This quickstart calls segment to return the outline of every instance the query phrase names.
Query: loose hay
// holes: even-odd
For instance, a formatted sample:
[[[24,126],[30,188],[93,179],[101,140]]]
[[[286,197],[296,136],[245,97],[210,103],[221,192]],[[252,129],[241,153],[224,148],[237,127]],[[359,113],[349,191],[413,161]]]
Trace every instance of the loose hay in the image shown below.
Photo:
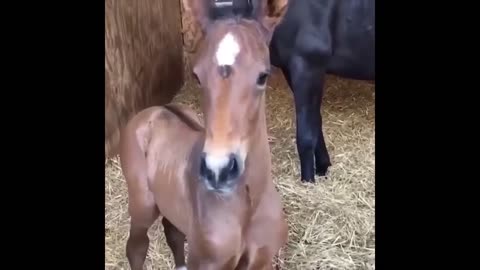
[[[329,171],[328,178],[314,185],[299,183],[299,163],[295,145],[295,125],[294,106],[291,92],[278,74],[271,81],[267,94],[268,118],[273,167],[273,177],[282,196],[289,223],[289,242],[282,252],[280,260],[281,269],[375,269],[375,233],[374,214],[375,208],[374,155],[375,136],[374,121],[374,85],[329,77],[323,105],[324,134],[333,165]],[[127,211],[127,194],[126,187],[117,158],[106,163],[105,192],[106,198],[105,221],[105,269],[130,269],[125,254],[125,246],[129,228],[129,217]],[[174,269],[173,258],[165,242],[162,227],[158,220],[149,231],[151,241],[145,269]],[[199,111],[199,89],[187,83],[174,100],[191,106]]]

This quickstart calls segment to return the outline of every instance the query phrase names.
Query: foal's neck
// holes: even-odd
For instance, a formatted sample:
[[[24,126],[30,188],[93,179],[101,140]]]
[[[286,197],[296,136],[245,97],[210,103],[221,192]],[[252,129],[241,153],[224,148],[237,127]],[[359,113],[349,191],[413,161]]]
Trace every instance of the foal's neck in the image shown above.
[[[268,185],[272,184],[271,173],[271,156],[267,130],[265,107],[265,101],[263,101],[260,109],[259,110],[259,117],[256,128],[254,127],[255,132],[254,132],[249,140],[250,141],[244,174],[245,179],[245,184],[250,191],[250,197],[253,208],[255,207],[259,199]]]
[[[261,106],[260,104],[259,113],[259,118],[257,124],[254,128],[255,131],[249,139],[250,143],[250,148],[249,150],[253,153],[259,147],[264,151],[270,151],[268,141],[267,125],[266,120],[265,100],[263,100]],[[267,148],[269,149],[264,149]]]

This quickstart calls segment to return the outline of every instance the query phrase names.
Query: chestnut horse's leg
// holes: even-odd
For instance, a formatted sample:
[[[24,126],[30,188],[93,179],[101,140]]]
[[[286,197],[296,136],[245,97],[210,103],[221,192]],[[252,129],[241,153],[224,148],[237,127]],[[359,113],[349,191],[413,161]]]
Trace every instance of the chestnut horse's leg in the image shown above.
[[[176,269],[186,269],[185,265],[184,243],[186,238],[184,234],[177,229],[173,224],[165,218],[163,218],[162,223],[164,227],[164,230],[166,241],[172,252],[174,257],[175,265]]]
[[[127,242],[127,246],[126,250],[129,263],[132,270],[142,270],[147,253],[149,244],[149,239],[147,234],[148,230],[154,222],[159,217],[159,211],[153,199],[149,200],[150,196],[146,196],[147,198],[140,196],[131,196],[129,203],[129,211],[131,216],[130,229],[130,234]]]

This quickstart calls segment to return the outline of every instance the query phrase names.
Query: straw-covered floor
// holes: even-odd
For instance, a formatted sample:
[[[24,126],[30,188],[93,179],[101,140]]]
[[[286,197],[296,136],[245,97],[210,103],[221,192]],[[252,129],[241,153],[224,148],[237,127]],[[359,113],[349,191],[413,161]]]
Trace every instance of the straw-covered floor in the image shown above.
[[[269,133],[272,138],[271,144],[274,180],[280,190],[287,213],[289,228],[289,242],[283,251],[280,264],[282,269],[375,269],[375,225],[374,221],[375,201],[375,184],[374,179],[375,155],[374,102],[375,96],[374,85],[360,82],[343,80],[329,76],[323,106],[324,134],[333,164],[327,178],[314,185],[299,183],[299,163],[295,145],[295,125],[294,106],[291,92],[280,76],[276,75],[270,82],[267,97]],[[106,200],[105,217],[106,252],[105,269],[129,269],[125,252],[125,246],[129,228],[129,217],[127,211],[127,197],[126,186],[117,159],[112,159],[106,164],[105,191]],[[173,269],[172,255],[165,242],[161,223],[157,221],[152,227],[149,233],[151,241],[145,269]],[[188,104],[199,110],[198,103],[200,91],[187,84],[174,101]]]

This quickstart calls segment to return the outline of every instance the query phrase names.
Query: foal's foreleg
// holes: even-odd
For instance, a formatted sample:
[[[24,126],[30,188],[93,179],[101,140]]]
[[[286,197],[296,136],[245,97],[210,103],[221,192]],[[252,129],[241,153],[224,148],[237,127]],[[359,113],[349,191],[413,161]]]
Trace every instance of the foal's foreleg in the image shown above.
[[[245,269],[248,270],[274,270],[272,262],[273,262],[273,257],[268,254],[266,246],[252,253],[250,253],[250,261],[248,265]]]
[[[149,200],[145,198],[135,197],[130,197],[129,208],[131,220],[130,234],[127,243],[126,252],[129,263],[132,270],[142,270],[144,262],[145,261],[149,245],[148,230],[154,222],[159,217],[159,212],[153,200]]]
[[[181,232],[172,224],[165,218],[163,218],[162,223],[164,227],[164,230],[166,241],[172,252],[174,257],[175,265],[176,269],[181,270],[179,269],[186,270],[185,264],[184,245],[185,239],[185,235]]]

